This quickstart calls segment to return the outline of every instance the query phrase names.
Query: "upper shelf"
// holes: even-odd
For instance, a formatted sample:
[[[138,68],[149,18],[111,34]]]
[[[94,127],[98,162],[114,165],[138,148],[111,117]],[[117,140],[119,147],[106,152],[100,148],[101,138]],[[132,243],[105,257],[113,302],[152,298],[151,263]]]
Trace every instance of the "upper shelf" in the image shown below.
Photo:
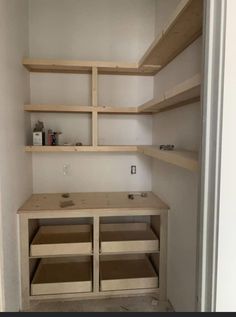
[[[200,99],[201,77],[199,73],[192,78],[180,84],[164,94],[161,98],[152,100],[146,103],[139,107],[138,106],[138,111],[142,113],[143,112],[149,112],[156,113],[165,111],[169,110],[199,101]]]
[[[153,76],[170,62],[196,39],[201,35],[203,22],[203,0],[182,0],[171,18],[159,36],[156,38],[147,51],[138,63],[115,62],[97,61],[64,60],[50,59],[37,59],[27,58],[23,60],[23,64],[29,71],[34,72],[67,73],[91,73],[93,67],[97,67],[99,74],[107,74]]]
[[[35,59],[27,58],[23,60],[23,65],[31,72],[38,72],[61,73],[80,73],[91,74],[93,67],[97,68],[100,74],[140,75],[145,76],[145,75],[150,76],[155,74],[159,66],[141,66],[140,68],[138,63],[113,62],[91,61],[69,60],[43,59]]]
[[[167,24],[162,31],[160,35],[156,38],[142,58],[139,63],[140,67],[147,65],[158,65],[159,67],[156,72],[156,73],[164,67],[186,48],[202,34],[203,16],[203,0],[182,0],[178,6],[175,12]]]

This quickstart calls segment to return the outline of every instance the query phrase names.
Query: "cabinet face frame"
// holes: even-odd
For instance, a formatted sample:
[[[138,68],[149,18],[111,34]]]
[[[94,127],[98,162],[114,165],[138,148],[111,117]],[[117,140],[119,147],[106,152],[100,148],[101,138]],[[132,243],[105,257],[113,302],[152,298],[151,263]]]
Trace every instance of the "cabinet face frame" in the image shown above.
[[[50,212],[35,212],[19,215],[20,219],[20,230],[21,252],[21,310],[25,310],[29,308],[31,300],[64,299],[70,299],[74,298],[79,299],[121,297],[131,295],[152,294],[159,295],[161,301],[166,299],[166,277],[165,273],[166,259],[166,251],[165,253],[166,242],[161,239],[166,239],[167,225],[165,218],[167,219],[167,211],[144,210],[132,211],[115,210],[111,212],[103,211],[96,211],[96,215],[90,215],[94,213],[76,211],[70,210],[72,211],[62,212]],[[40,219],[79,218],[86,218],[93,218],[93,250],[92,254],[93,272],[93,276],[92,280],[93,288],[91,293],[58,294],[52,295],[44,295],[32,296],[30,293],[30,284],[31,280],[30,267],[30,244],[36,231]],[[101,252],[99,244],[100,218],[103,217],[111,217],[114,216],[151,216],[151,223],[152,229],[159,235],[160,233],[160,254],[154,254],[152,262],[154,268],[158,274],[159,280],[159,288],[155,288],[127,290],[106,291],[104,292],[100,290],[99,271],[99,265]],[[163,225],[158,229],[158,227],[160,221]],[[61,216],[63,212],[64,217]],[[155,223],[156,227],[152,224]]]

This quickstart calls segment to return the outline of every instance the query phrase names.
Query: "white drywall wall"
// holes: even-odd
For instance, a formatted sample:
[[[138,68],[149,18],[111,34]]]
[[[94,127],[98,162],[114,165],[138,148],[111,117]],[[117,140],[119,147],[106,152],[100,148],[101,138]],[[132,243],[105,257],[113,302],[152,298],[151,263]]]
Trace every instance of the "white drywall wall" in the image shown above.
[[[33,57],[70,59],[97,60],[135,61],[140,58],[153,39],[154,34],[155,12],[154,10],[155,0],[84,0],[30,0],[30,55]]]
[[[30,0],[30,57],[51,58],[66,58],[70,59],[128,61],[137,62],[153,39],[155,31],[155,0],[99,0],[83,0],[79,1],[69,0]],[[151,179],[150,175],[151,160],[140,155],[114,154],[65,154],[33,154],[33,174],[34,192],[57,191],[93,191],[151,190]],[[91,75],[45,74],[35,74],[30,74],[31,98],[31,103],[91,105]],[[106,106],[137,106],[153,98],[153,77],[125,76],[115,76],[101,75],[98,82],[99,92],[99,105]],[[115,144],[119,145],[136,144],[152,144],[152,116],[99,115],[99,144]],[[36,120],[43,120],[47,128],[58,129],[62,131],[61,142],[71,142],[80,141],[84,144],[91,144],[91,116],[86,114],[68,115],[60,114],[32,114],[32,129]],[[71,173],[65,177],[62,170],[63,164],[69,164]],[[130,165],[137,165],[137,175],[130,175]]]
[[[28,55],[28,0],[2,0],[0,3],[0,107],[0,175],[1,203],[0,207],[1,215],[1,236],[3,239],[3,258],[2,258],[4,274],[4,289],[5,301],[3,309],[6,311],[19,311],[19,294],[20,296],[19,284],[18,243],[17,210],[24,201],[29,197],[32,192],[32,175],[31,156],[24,153],[25,137],[25,132],[30,124],[29,117],[25,116],[23,110],[23,104],[29,101],[29,78],[21,63],[23,56]]]
[[[168,297],[176,311],[195,311],[195,306],[196,272],[197,216],[198,175],[197,174],[157,160],[153,160],[153,171],[152,175],[153,183],[153,192],[157,193],[162,199],[168,203],[171,208],[169,213],[168,244]],[[190,105],[155,115],[153,121],[153,145],[168,144],[174,144],[177,148],[198,151],[199,147],[200,129],[200,103]],[[176,85],[192,77],[201,71],[201,39],[198,39],[165,68],[155,76],[155,82],[154,93],[155,97],[161,96],[163,92],[167,91]],[[173,13],[180,1],[166,0],[157,0],[156,15],[156,33],[161,32],[163,26]]]
[[[218,246],[218,262],[216,288],[216,311],[236,312],[235,288],[236,282],[236,255],[235,251],[236,235],[235,225],[236,223],[236,214],[235,210],[236,202],[235,188],[236,170],[236,151],[234,139],[236,132],[235,124],[236,110],[235,104],[236,96],[236,65],[235,61],[236,51],[236,23],[235,19],[236,5],[235,0],[227,0],[226,25],[226,37],[224,75],[223,110],[222,135],[221,162],[221,175],[220,196]]]

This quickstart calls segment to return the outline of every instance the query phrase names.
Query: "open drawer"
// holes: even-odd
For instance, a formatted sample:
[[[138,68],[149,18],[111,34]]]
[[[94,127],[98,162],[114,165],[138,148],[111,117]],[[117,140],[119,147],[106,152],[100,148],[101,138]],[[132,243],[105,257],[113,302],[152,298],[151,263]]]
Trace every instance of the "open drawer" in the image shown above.
[[[31,284],[31,295],[67,294],[71,293],[88,292],[92,292],[92,268],[91,261],[74,261],[63,259],[63,261],[58,261],[54,262],[49,259],[42,259],[39,264]]]
[[[41,226],[37,232],[30,246],[30,256],[40,257],[45,256],[51,256],[72,255],[87,254],[91,254],[92,250],[92,229],[90,225],[64,225],[60,226]]]
[[[101,249],[101,253],[121,253],[128,252],[132,253],[139,252],[155,252],[159,251],[159,240],[150,227],[148,223],[119,223],[117,224],[102,224],[101,227],[100,237]]]
[[[119,290],[142,289],[146,289],[151,288],[155,289],[158,288],[158,277],[151,263],[145,255],[143,258],[132,259],[105,260],[100,262],[100,287],[101,291]]]

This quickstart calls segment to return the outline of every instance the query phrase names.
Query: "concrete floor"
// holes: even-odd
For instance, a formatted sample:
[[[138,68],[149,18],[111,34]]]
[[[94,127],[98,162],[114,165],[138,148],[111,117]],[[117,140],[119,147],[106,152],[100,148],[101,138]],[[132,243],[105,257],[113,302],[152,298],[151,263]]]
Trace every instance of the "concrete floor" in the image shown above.
[[[33,302],[29,311],[32,312],[171,312],[174,310],[168,302],[159,302],[155,296],[141,296],[139,297],[132,297],[108,299],[91,300],[77,301],[37,302]]]

